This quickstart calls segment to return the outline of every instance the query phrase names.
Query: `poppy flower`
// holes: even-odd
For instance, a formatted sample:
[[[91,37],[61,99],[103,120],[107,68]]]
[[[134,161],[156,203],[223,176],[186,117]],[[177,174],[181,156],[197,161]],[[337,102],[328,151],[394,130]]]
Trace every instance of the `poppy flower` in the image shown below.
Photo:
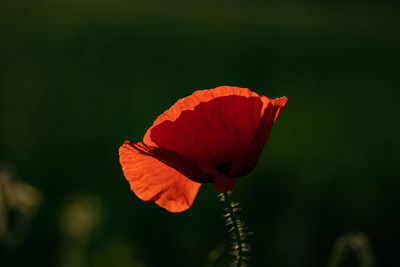
[[[214,89],[197,91],[185,98],[180,99],[170,108],[158,117],[145,135],[142,142],[134,144],[127,140],[119,149],[120,161],[124,175],[130,184],[131,189],[142,201],[152,201],[171,212],[181,212],[189,208],[192,204],[201,184],[206,183],[213,183],[214,188],[221,193],[233,190],[235,186],[235,179],[247,175],[255,166],[267,140],[271,129],[280,111],[286,104],[287,98],[283,97],[272,100],[264,96],[260,96],[246,88],[222,86]]]

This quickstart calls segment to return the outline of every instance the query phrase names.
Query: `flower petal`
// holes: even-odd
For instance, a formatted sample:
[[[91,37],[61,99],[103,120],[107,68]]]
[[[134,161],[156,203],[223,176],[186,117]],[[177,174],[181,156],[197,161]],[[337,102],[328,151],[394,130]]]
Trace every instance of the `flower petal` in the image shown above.
[[[173,151],[181,155],[195,159],[204,164],[216,168],[222,165],[228,165],[246,153],[252,143],[254,134],[260,123],[263,105],[262,99],[256,94],[244,88],[223,86],[214,89],[199,91],[190,96],[180,100],[156,120],[152,128],[149,129],[144,138],[144,143],[151,144]]]
[[[233,95],[248,97],[259,97],[259,95],[253,92],[246,88],[235,87],[229,86],[221,86],[213,89],[199,90],[195,92],[191,95],[185,98],[179,99],[172,107],[167,110],[156,119],[152,127],[153,127],[165,121],[174,121],[180,116],[183,111],[188,110],[193,110],[198,104],[212,100],[218,97]],[[146,132],[143,142],[149,145],[154,144],[150,138],[151,128]]]
[[[241,156],[241,159],[236,161],[233,165],[231,171],[234,177],[239,177],[247,175],[256,165],[265,145],[272,127],[278,116],[281,110],[287,103],[287,98],[283,97],[271,100],[263,96],[262,98],[264,103],[263,112],[261,120],[254,134],[253,140],[251,145],[249,146],[249,150]]]
[[[119,148],[120,162],[125,176],[129,183],[133,192],[143,201],[155,201],[155,203],[171,212],[181,212],[189,208],[192,204],[201,184],[188,179],[185,175],[156,158],[146,151],[147,148],[142,143],[134,144],[127,141]]]

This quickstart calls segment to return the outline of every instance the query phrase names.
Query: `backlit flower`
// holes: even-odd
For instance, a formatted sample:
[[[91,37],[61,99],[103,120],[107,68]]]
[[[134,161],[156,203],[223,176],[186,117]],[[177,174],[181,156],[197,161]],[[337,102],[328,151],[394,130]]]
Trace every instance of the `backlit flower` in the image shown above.
[[[190,207],[202,183],[213,183],[214,188],[220,192],[224,192],[233,190],[235,183],[234,179],[248,174],[255,166],[267,140],[271,129],[281,109],[286,105],[287,97],[282,97],[273,100],[259,95],[245,88],[223,86],[213,89],[197,91],[190,96],[180,99],[169,109],[159,116],[145,135],[142,142],[134,144],[127,140],[119,149],[120,161],[125,176],[128,181],[133,192],[141,199],[145,201],[152,201],[171,212],[182,212]]]

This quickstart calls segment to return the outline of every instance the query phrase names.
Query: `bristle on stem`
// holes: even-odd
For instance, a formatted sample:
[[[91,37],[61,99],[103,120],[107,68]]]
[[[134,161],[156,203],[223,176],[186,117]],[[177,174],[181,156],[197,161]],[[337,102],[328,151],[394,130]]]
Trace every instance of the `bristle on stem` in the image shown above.
[[[245,254],[249,253],[249,247],[244,241],[249,234],[245,225],[243,221],[241,221],[238,215],[239,207],[239,203],[232,201],[230,197],[231,192],[220,193],[219,196],[221,201],[226,204],[225,211],[228,212],[222,216],[226,219],[227,226],[229,227],[229,232],[232,233],[233,244],[231,253],[236,259],[232,262],[232,266],[237,267],[243,267],[247,266],[245,262],[246,257]]]

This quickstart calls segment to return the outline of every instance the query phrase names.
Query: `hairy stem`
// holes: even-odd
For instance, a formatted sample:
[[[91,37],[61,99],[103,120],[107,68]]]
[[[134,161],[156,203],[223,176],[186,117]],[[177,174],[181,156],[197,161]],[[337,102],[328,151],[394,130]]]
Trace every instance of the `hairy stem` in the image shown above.
[[[220,195],[221,201],[225,202],[227,214],[225,216],[227,220],[227,224],[232,226],[230,230],[232,233],[232,237],[234,241],[233,254],[235,256],[235,260],[232,266],[241,267],[246,266],[244,260],[244,253],[248,251],[247,245],[243,242],[247,234],[244,233],[245,227],[243,223],[240,219],[237,213],[238,209],[238,203],[233,202],[230,197],[230,192],[226,192]]]

